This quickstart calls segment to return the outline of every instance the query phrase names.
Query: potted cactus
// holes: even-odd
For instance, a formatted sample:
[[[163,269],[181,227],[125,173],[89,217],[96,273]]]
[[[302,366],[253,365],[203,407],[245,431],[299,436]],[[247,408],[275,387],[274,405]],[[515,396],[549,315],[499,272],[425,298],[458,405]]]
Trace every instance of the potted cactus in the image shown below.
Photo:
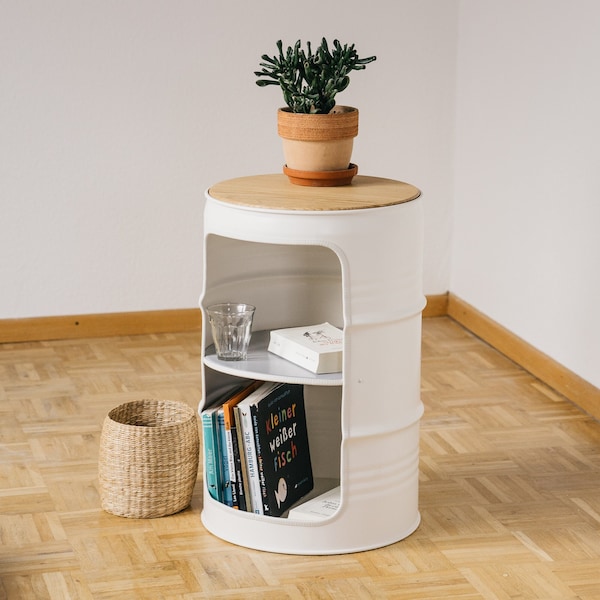
[[[354,46],[343,45],[336,39],[331,51],[324,37],[314,52],[309,41],[305,52],[299,40],[284,52],[281,40],[277,42],[278,55],[271,57],[265,54],[260,64],[261,70],[255,72],[258,86],[279,85],[287,106],[278,110],[278,133],[282,137],[285,162],[284,170],[292,182],[304,185],[342,185],[350,182],[357,169],[350,161],[354,138],[358,133],[358,108],[336,105],[335,96],[347,88],[350,81],[349,76],[352,71],[365,69],[367,64],[376,60],[375,56],[360,58]]]

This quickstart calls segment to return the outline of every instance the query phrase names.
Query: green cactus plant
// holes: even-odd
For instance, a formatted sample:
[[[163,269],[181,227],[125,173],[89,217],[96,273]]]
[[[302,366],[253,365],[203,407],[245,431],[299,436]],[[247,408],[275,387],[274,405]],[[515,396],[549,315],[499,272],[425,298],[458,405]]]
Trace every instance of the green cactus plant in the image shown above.
[[[350,81],[349,75],[352,70],[364,70],[367,64],[376,60],[376,55],[360,59],[354,46],[343,45],[336,39],[333,43],[333,50],[329,51],[328,42],[324,38],[313,54],[309,41],[306,52],[301,47],[301,40],[297,41],[293,47],[288,47],[284,54],[282,40],[277,41],[279,56],[262,55],[261,70],[255,72],[258,86],[280,85],[285,102],[294,113],[327,114],[335,107],[335,95],[348,87]]]

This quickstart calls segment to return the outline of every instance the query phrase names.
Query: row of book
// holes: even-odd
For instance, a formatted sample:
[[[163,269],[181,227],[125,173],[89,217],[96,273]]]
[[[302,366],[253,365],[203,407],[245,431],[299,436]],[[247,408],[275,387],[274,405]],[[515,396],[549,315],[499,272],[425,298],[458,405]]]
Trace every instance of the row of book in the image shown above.
[[[271,516],[281,516],[295,503],[313,489],[313,478],[308,439],[303,389],[303,385],[254,381],[232,392],[215,405],[202,412],[202,423],[206,482],[210,495],[215,499],[235,509]]]

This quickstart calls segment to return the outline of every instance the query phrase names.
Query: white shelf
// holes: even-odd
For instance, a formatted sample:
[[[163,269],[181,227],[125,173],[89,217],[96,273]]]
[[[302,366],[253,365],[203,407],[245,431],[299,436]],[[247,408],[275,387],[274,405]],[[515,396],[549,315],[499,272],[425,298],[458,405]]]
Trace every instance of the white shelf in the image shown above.
[[[258,331],[252,333],[250,345],[247,359],[242,361],[223,361],[218,359],[213,344],[205,350],[204,364],[213,370],[242,378],[247,378],[260,380],[293,383],[307,385],[332,386],[342,386],[343,377],[341,372],[325,374],[315,374],[268,351],[269,331]]]

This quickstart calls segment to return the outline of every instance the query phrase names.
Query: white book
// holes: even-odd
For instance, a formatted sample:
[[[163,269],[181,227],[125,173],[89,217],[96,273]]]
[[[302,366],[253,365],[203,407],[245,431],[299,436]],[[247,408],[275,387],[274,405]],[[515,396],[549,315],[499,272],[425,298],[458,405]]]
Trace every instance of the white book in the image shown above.
[[[310,521],[327,518],[333,515],[338,509],[340,505],[340,487],[338,486],[314,498],[296,506],[290,509],[288,514],[288,518],[306,521]]]
[[[273,330],[270,333],[269,351],[316,374],[340,372],[342,369],[343,347],[343,331],[326,322],[316,325]]]
[[[254,429],[252,421],[251,406],[257,403],[275,388],[281,385],[281,383],[266,382],[262,384],[258,389],[251,393],[234,407],[234,411],[238,412],[239,421],[242,431],[243,448],[239,448],[241,453],[243,450],[246,460],[246,471],[248,484],[250,495],[250,506],[246,508],[248,512],[253,512],[257,514],[264,514],[262,499],[262,493],[258,468],[255,440]]]

